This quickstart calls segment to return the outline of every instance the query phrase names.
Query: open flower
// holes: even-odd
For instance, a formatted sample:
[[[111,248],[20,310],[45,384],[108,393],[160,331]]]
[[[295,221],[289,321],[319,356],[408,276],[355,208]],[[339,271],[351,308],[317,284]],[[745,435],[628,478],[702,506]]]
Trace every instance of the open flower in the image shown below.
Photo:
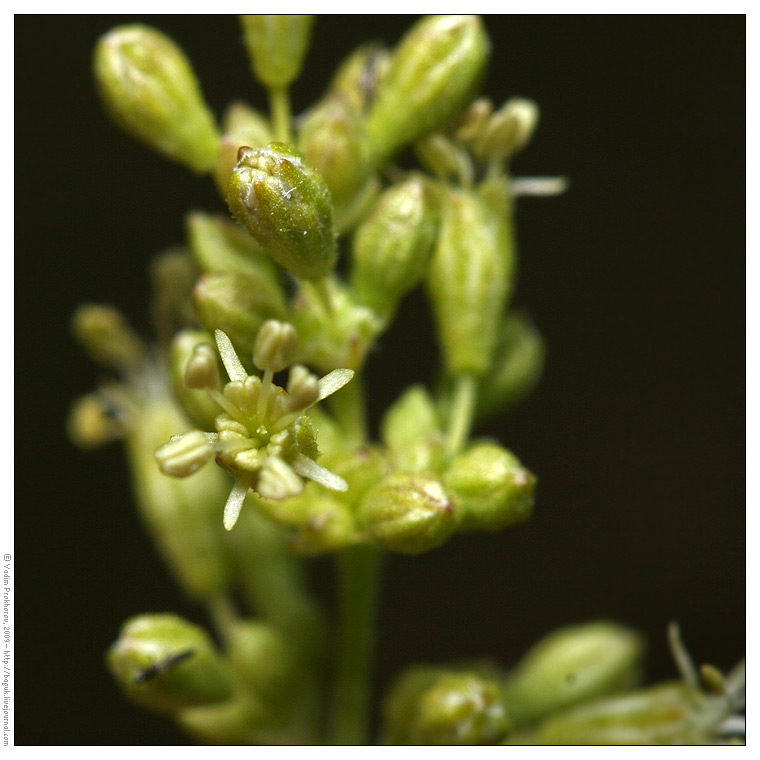
[[[340,389],[352,379],[354,372],[348,369],[337,369],[319,379],[303,366],[291,366],[286,390],[273,383],[273,375],[288,366],[297,338],[295,329],[287,323],[270,320],[263,324],[256,338],[253,354],[253,363],[263,371],[263,377],[247,374],[227,335],[221,329],[215,332],[217,349],[230,380],[222,389],[215,353],[209,344],[196,346],[185,370],[185,384],[190,388],[206,390],[223,411],[215,420],[216,432],[193,431],[173,438],[155,452],[161,472],[174,477],[190,476],[216,454],[216,463],[230,472],[235,480],[224,510],[224,526],[228,531],[234,526],[248,490],[252,489],[265,499],[279,501],[299,495],[304,489],[303,478],[313,480],[332,490],[345,491],[348,487],[345,480],[315,462],[318,455],[315,434],[306,411],[316,403]]]

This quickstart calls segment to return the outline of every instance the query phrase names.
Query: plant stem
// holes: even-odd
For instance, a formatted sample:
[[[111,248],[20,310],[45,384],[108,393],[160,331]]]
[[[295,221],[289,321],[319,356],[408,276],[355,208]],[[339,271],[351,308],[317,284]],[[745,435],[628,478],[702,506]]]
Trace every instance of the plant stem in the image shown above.
[[[208,601],[208,612],[220,639],[225,643],[230,640],[232,629],[238,619],[238,614],[230,597],[226,594],[219,594]]]
[[[331,408],[348,442],[356,446],[360,446],[367,440],[368,434],[367,429],[366,408],[362,370],[358,369],[349,383],[331,398]]]
[[[477,380],[475,376],[468,374],[463,374],[456,377],[455,382],[454,393],[446,442],[447,453],[451,456],[456,455],[465,443],[470,433],[475,407],[477,388]]]
[[[380,558],[380,551],[374,547],[361,546],[346,549],[338,557],[339,583],[339,648],[331,743],[335,745],[362,745],[367,743],[369,708],[371,692],[372,658],[375,630]]]
[[[288,143],[292,141],[291,132],[291,109],[290,105],[289,92],[287,87],[269,88],[269,96],[270,112],[274,135],[277,140],[281,142]]]

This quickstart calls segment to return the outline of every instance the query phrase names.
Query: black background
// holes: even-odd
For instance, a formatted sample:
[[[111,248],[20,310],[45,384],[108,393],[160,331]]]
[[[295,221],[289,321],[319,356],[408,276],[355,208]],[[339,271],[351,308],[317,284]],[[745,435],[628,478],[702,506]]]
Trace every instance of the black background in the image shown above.
[[[514,93],[536,99],[543,116],[533,144],[514,164],[517,174],[563,174],[573,181],[569,194],[557,199],[524,199],[519,203],[520,280],[515,303],[529,310],[549,345],[545,377],[531,399],[483,432],[496,435],[540,477],[536,513],[527,525],[497,535],[458,537],[439,550],[418,558],[390,557],[386,568],[377,659],[380,687],[407,662],[491,655],[509,665],[536,639],[554,627],[604,616],[642,629],[651,643],[646,666],[651,679],[674,675],[665,643],[666,623],[676,618],[696,659],[727,668],[743,655],[745,623],[744,254],[744,16],[493,16],[485,18],[494,46],[486,91],[498,104]],[[103,653],[126,617],[144,611],[174,610],[201,621],[200,611],[180,598],[146,540],[130,501],[127,474],[117,445],[87,456],[68,444],[62,428],[70,400],[92,388],[100,375],[69,337],[69,314],[84,300],[116,303],[141,330],[147,330],[147,262],[156,251],[182,240],[182,216],[190,208],[223,209],[210,181],[196,177],[125,138],[103,116],[90,76],[90,53],[99,34],[134,17],[101,16],[16,16],[16,623],[16,741],[20,744],[176,744],[186,740],[169,722],[125,704],[102,664]],[[251,80],[235,17],[168,16],[143,19],[173,36],[189,55],[215,114],[235,97],[265,107],[264,91]],[[436,355],[422,298],[412,299],[370,363],[371,408],[376,417],[408,382],[432,378]],[[319,19],[304,76],[294,88],[295,110],[302,110],[321,93],[338,61],[357,44],[375,37],[394,44],[414,16],[333,16]],[[330,601],[332,588],[329,562],[314,562],[315,586]]]

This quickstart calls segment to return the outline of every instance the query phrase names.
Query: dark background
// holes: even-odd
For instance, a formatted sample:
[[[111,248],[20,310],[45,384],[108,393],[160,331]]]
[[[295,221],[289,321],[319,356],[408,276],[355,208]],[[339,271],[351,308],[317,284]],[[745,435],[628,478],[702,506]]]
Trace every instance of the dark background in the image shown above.
[[[538,637],[557,626],[606,616],[639,628],[649,637],[648,675],[655,680],[674,675],[664,638],[667,621],[678,619],[694,658],[727,668],[743,655],[745,645],[744,230],[744,16],[491,16],[485,20],[495,46],[485,90],[498,104],[513,94],[533,97],[543,112],[533,145],[514,164],[517,174],[567,174],[572,190],[558,199],[523,199],[518,207],[521,268],[516,304],[529,309],[549,345],[545,377],[530,400],[489,428],[540,477],[536,513],[527,525],[500,534],[456,538],[439,550],[417,558],[391,557],[387,563],[378,654],[380,686],[408,662],[490,654],[509,665]],[[137,522],[118,445],[86,456],[66,441],[63,424],[70,400],[94,387],[99,374],[70,338],[67,320],[81,300],[115,302],[141,330],[147,330],[147,261],[159,249],[182,240],[182,216],[190,208],[223,209],[211,183],[165,161],[122,135],[103,116],[90,76],[90,54],[98,35],[134,16],[16,16],[16,630],[16,741],[20,744],[176,744],[186,740],[169,722],[125,704],[102,664],[103,653],[126,617],[144,611],[174,610],[200,621],[200,611],[178,596]],[[240,96],[264,108],[264,92],[252,80],[234,17],[169,16],[147,18],[187,50],[214,112]],[[412,299],[369,367],[372,410],[377,414],[408,382],[432,378],[436,355],[422,299]],[[304,76],[294,88],[295,110],[301,110],[320,94],[337,62],[357,44],[373,37],[394,44],[414,17],[338,16],[319,19]],[[332,587],[329,563],[315,562],[316,586],[329,599]]]

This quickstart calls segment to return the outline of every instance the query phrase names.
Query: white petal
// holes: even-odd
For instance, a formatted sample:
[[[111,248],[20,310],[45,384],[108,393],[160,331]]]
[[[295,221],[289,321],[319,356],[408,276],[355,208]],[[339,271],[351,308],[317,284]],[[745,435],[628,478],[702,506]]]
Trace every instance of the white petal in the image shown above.
[[[243,381],[248,376],[241,363],[229,338],[223,331],[216,329],[215,334],[216,342],[220,356],[231,381]]]
[[[319,483],[327,488],[335,491],[344,492],[348,490],[348,485],[345,480],[311,459],[303,455],[297,455],[291,462],[292,468],[300,475]]]
[[[319,400],[326,398],[347,384],[354,376],[354,371],[349,369],[336,369],[326,375],[319,380]]]
[[[236,523],[250,485],[250,480],[246,478],[236,479],[225,506],[223,520],[224,528],[228,531],[232,529]]]

